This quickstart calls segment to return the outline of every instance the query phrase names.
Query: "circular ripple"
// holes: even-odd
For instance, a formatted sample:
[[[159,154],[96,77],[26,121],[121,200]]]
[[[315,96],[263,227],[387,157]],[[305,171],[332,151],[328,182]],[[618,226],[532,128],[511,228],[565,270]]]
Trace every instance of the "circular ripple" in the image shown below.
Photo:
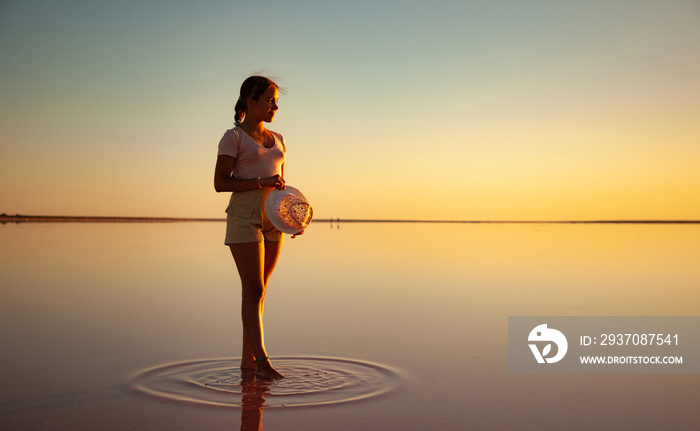
[[[274,366],[287,378],[271,382],[261,381],[242,376],[239,366],[240,359],[218,359],[182,362],[152,368],[138,373],[132,380],[133,387],[144,393],[166,399],[213,406],[243,408],[259,408],[307,406],[333,404],[365,399],[387,393],[397,385],[398,377],[394,371],[376,364],[337,358],[297,357],[274,357]]]

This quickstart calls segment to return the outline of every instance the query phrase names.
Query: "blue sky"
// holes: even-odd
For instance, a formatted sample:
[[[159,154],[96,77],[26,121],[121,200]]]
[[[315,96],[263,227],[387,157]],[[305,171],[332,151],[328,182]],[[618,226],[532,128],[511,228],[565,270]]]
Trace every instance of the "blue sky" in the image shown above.
[[[687,0],[657,1],[272,1],[268,2],[208,1],[29,1],[0,4],[0,154],[0,212],[32,214],[221,217],[228,197],[213,192],[212,177],[218,139],[232,124],[233,105],[242,79],[257,71],[275,77],[285,90],[272,129],[284,134],[288,142],[287,180],[312,200],[317,217],[475,219],[648,218],[700,218],[700,181],[696,172],[700,157],[700,82],[700,2]]]

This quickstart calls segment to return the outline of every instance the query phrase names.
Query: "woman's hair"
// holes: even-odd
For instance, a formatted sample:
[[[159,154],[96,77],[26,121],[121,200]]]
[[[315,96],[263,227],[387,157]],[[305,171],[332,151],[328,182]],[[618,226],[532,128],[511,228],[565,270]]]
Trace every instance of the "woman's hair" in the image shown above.
[[[239,97],[235,105],[235,111],[234,120],[237,126],[239,125],[243,119],[247,108],[247,100],[249,96],[256,101],[265,93],[270,86],[274,86],[279,88],[277,84],[268,78],[261,76],[250,76],[241,85]]]

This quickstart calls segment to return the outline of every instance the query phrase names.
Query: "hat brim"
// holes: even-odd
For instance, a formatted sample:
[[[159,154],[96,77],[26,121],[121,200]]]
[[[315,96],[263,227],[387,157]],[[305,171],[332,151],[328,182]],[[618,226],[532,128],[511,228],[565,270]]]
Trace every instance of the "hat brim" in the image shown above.
[[[276,189],[272,190],[268,195],[266,199],[265,206],[266,215],[274,227],[281,231],[281,232],[293,235],[299,233],[304,230],[288,226],[280,219],[275,206],[275,202],[287,195],[291,194],[299,197],[308,202],[302,193],[296,188],[286,185],[284,190]]]

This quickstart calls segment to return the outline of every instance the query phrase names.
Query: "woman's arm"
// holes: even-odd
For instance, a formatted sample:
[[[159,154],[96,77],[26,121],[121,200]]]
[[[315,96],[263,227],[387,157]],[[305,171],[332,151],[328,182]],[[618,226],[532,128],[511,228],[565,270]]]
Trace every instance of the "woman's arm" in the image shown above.
[[[261,178],[259,183],[257,178],[253,179],[237,179],[231,176],[235,160],[232,156],[220,155],[217,158],[214,177],[214,187],[217,192],[241,192],[261,188],[284,188],[284,181],[280,175],[275,175],[271,177]]]

